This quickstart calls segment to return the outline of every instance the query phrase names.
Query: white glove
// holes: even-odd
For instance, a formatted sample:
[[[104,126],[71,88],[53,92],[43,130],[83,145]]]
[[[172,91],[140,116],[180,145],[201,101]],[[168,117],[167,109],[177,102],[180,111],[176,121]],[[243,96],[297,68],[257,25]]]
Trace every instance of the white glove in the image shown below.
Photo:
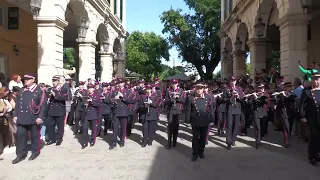
[[[153,102],[153,101],[149,99],[147,103],[150,104]]]

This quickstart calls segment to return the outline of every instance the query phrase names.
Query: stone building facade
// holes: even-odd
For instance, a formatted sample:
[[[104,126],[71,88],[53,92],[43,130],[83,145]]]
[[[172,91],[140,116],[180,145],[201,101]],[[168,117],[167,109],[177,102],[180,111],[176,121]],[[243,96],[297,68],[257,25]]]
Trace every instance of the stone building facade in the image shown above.
[[[250,75],[253,79],[255,72],[264,69],[268,70],[271,66],[270,62],[273,57],[273,52],[280,52],[280,74],[285,77],[285,81],[291,81],[296,77],[301,75],[298,68],[299,60],[304,67],[317,60],[317,50],[320,46],[320,26],[319,22],[320,18],[319,13],[320,1],[300,0],[221,0],[221,21],[222,25],[220,34],[221,40],[221,51],[222,55],[221,64],[221,68],[222,78],[227,78],[233,75],[239,76],[245,74],[247,52],[250,52]]]
[[[40,8],[33,7],[29,0],[0,0],[0,61],[2,70],[9,76],[15,73],[21,74],[29,72],[37,74],[38,78],[38,82],[42,82],[50,84],[52,76],[59,74],[62,75],[66,71],[63,67],[63,48],[70,47],[74,48],[77,54],[76,58],[77,80],[85,81],[88,77],[94,79],[96,76],[96,63],[100,63],[101,75],[101,81],[107,82],[112,80],[113,76],[125,76],[125,42],[127,35],[125,28],[126,20],[126,0],[42,0]],[[14,30],[10,29],[12,22],[15,16],[20,27]],[[18,15],[11,14],[12,7],[17,7]],[[31,0],[34,2],[39,2],[39,0]],[[19,53],[15,53],[18,49]]]

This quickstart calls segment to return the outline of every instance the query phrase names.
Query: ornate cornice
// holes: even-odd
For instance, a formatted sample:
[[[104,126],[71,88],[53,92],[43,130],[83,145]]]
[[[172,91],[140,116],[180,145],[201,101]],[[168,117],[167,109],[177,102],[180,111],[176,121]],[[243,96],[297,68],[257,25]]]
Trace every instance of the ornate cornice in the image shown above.
[[[237,19],[238,15],[247,7],[253,2],[256,0],[239,0],[234,8],[232,12],[229,16],[224,22],[221,27],[222,32],[223,31],[227,31],[230,27]]]
[[[281,28],[283,28],[290,25],[307,25],[309,21],[310,19],[311,21],[312,15],[310,14],[290,14],[286,15],[277,21],[276,24],[278,26]]]
[[[94,40],[87,40],[79,41],[77,38],[77,42],[79,43],[79,46],[91,46],[96,47],[98,44],[98,42]]]
[[[52,17],[38,16],[33,18],[35,19],[33,20],[36,20],[38,24],[38,27],[50,27],[54,26],[62,30],[64,30],[64,29],[68,24],[68,22],[58,17]]]

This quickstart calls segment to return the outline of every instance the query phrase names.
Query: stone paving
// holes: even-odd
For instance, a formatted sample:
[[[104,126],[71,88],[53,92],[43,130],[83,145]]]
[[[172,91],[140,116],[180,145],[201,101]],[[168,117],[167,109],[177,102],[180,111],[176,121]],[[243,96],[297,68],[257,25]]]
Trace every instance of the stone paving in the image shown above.
[[[273,131],[270,125],[269,134],[261,148],[257,150],[252,147],[254,139],[247,137],[239,137],[239,141],[233,149],[229,151],[225,149],[225,137],[218,137],[213,130],[210,135],[210,141],[205,153],[206,159],[195,162],[190,162],[191,148],[191,139],[190,128],[184,125],[180,125],[179,143],[177,147],[170,150],[165,149],[166,139],[166,135],[165,120],[160,120],[156,140],[153,145],[142,149],[139,144],[141,137],[141,125],[137,124],[132,136],[127,141],[125,147],[109,151],[107,141],[110,141],[110,134],[103,138],[98,138],[96,146],[82,150],[78,141],[72,134],[71,130],[67,130],[65,136],[63,144],[59,147],[53,146],[45,146],[37,160],[30,162],[26,160],[16,165],[11,165],[11,160],[15,158],[15,154],[3,154],[0,158],[0,180],[114,180],[187,180],[191,179],[208,180],[230,180],[234,179],[259,180],[320,180],[320,168],[311,166],[306,159],[306,144],[296,139],[292,139],[292,145],[288,150],[281,147],[282,141],[280,132]],[[164,119],[163,115],[160,119]]]

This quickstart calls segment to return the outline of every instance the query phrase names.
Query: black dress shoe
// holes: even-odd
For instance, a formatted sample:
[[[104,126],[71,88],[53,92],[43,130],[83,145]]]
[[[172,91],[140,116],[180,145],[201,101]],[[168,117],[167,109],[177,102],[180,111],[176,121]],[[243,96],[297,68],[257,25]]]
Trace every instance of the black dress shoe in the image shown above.
[[[148,144],[150,146],[152,146],[152,141],[149,141]]]
[[[236,146],[235,141],[234,143],[233,141],[232,146]]]
[[[167,144],[166,148],[169,149],[171,148],[171,143]]]
[[[227,144],[227,149],[230,150],[231,148],[231,144]]]
[[[88,145],[89,144],[83,144],[81,148],[81,149],[85,149]]]
[[[191,159],[192,162],[196,161],[198,157],[198,156],[193,155]]]
[[[259,149],[259,144],[257,143],[256,145],[256,149]]]
[[[199,155],[200,159],[204,159],[205,157],[203,153],[200,153]]]
[[[90,143],[91,148],[92,147],[96,144],[92,142],[93,143]]]
[[[120,143],[119,147],[120,145],[120,147],[124,147],[124,143]]]
[[[147,146],[147,143],[145,142],[143,142],[141,146],[142,148],[143,146],[143,148]]]
[[[111,150],[117,147],[117,146],[114,142],[109,148],[109,150]]]
[[[313,166],[317,166],[318,164],[317,160],[315,159],[317,158],[312,158],[310,161],[310,162]]]
[[[51,145],[57,142],[54,140],[50,140],[45,144],[47,145]]]
[[[31,161],[36,159],[39,155],[39,153],[35,154],[32,154],[29,158],[28,160]]]
[[[62,144],[62,140],[57,140],[56,145],[56,146],[60,146]]]
[[[26,159],[26,156],[19,156],[15,158],[12,162],[12,164],[16,164]]]

